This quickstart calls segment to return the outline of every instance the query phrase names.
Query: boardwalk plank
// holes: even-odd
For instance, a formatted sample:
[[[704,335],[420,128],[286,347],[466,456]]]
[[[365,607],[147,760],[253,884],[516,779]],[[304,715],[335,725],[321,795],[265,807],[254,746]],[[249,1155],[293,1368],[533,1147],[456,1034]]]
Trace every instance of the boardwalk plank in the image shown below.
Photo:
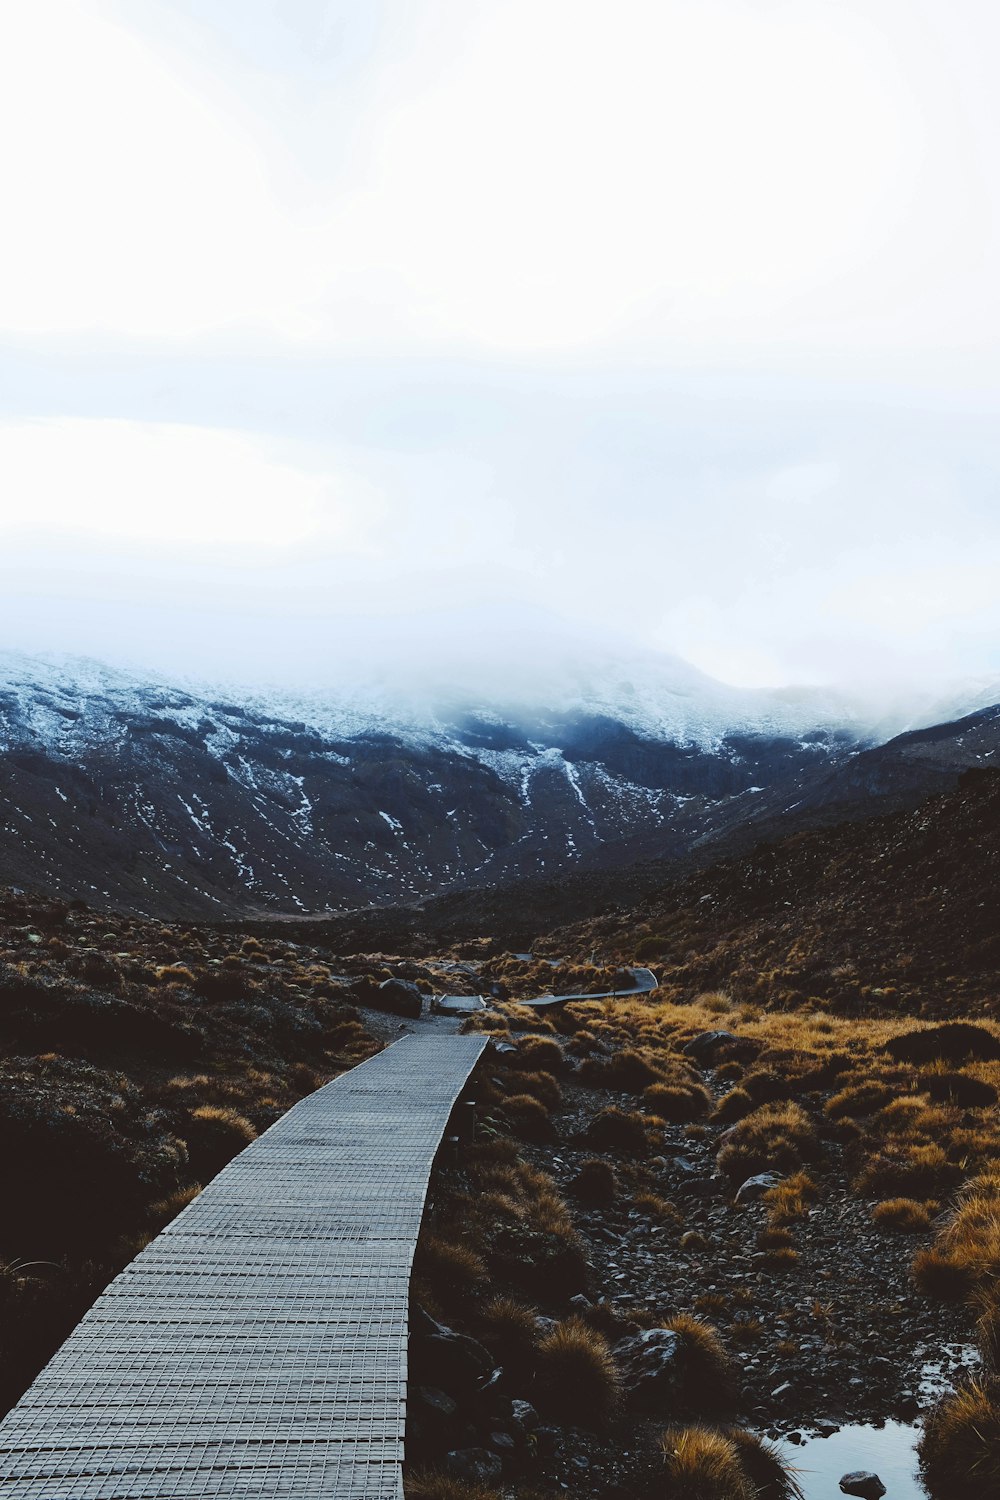
[[[277,1500],[399,1500],[405,1408],[408,1281],[433,1159],[452,1109],[485,1045],[478,1037],[406,1038],[302,1101],[230,1164],[107,1288],[0,1427],[0,1497],[4,1500]]]

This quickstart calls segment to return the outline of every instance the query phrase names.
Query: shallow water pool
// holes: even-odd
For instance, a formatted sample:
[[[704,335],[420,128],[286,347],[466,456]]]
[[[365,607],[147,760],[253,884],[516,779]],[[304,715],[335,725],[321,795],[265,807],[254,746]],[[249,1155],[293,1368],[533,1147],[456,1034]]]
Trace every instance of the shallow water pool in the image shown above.
[[[840,1476],[853,1470],[868,1470],[878,1474],[886,1488],[885,1500],[927,1500],[927,1493],[918,1477],[916,1446],[920,1429],[910,1424],[888,1422],[881,1428],[864,1425],[848,1425],[829,1438],[808,1438],[799,1446],[783,1442],[777,1445],[787,1463],[795,1470],[807,1500],[838,1500],[842,1493],[839,1487]]]

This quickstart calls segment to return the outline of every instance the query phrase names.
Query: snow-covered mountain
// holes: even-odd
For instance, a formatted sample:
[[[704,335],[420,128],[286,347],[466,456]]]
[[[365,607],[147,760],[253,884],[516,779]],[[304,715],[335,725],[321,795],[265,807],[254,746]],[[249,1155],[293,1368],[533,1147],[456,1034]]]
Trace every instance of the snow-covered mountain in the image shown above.
[[[0,655],[0,878],[139,912],[196,917],[266,911],[313,912],[403,901],[453,888],[627,860],[635,840],[671,852],[718,807],[845,761],[898,726],[901,711],[867,710],[843,695],[824,692],[749,693],[719,685],[682,663],[663,660],[533,664],[501,696],[453,681],[446,689],[384,681],[326,695],[244,694],[157,682],[87,661]]]

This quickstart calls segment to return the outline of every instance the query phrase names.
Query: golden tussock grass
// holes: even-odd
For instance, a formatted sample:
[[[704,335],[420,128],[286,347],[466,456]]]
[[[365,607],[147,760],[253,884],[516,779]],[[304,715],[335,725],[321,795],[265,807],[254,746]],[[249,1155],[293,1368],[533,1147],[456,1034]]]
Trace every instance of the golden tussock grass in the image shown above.
[[[801,1500],[802,1492],[794,1476],[771,1445],[754,1434],[736,1429],[722,1431],[701,1426],[669,1428],[661,1438],[664,1466],[664,1500]]]
[[[540,1403],[548,1415],[585,1425],[601,1425],[612,1416],[620,1400],[620,1381],[609,1343],[605,1337],[575,1315],[561,1323],[540,1341],[538,1347],[537,1384]]]
[[[728,1176],[742,1180],[756,1173],[772,1168],[791,1172],[816,1154],[818,1143],[815,1127],[801,1106],[793,1102],[762,1105],[735,1125],[727,1142],[719,1151],[717,1159],[718,1169]]]
[[[934,1217],[940,1210],[940,1204],[934,1200],[923,1202],[903,1197],[897,1197],[877,1203],[873,1208],[871,1214],[872,1220],[881,1227],[891,1229],[903,1233],[916,1233],[925,1231],[930,1229]]]
[[[960,1496],[965,1500],[994,1500],[1000,1490],[1000,1381],[972,1381],[944,1400],[927,1418],[918,1447],[923,1473],[931,1495],[937,1500],[948,1500]]]

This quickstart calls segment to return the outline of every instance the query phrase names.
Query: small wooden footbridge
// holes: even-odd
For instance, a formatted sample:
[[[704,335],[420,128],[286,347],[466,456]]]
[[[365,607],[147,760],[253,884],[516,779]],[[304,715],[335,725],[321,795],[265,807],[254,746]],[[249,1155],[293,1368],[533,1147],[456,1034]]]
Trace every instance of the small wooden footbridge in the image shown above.
[[[349,1500],[399,1500],[405,1415],[409,1279],[431,1168],[454,1106],[486,1044],[479,1036],[406,1037],[302,1101],[226,1167],[184,1211],[112,1282],[0,1427],[0,1500],[212,1500],[328,1497]]]

